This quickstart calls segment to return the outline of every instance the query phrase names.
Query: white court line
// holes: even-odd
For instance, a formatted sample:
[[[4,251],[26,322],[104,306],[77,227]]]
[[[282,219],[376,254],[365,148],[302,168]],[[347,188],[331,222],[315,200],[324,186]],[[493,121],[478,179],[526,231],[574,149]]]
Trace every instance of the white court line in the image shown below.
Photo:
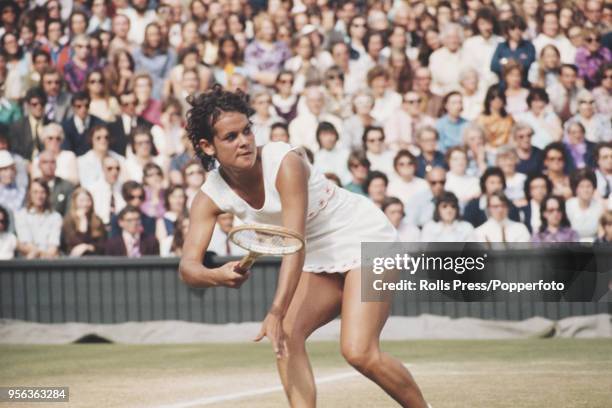
[[[157,408],[184,408],[188,407],[209,405],[221,402],[236,400],[249,397],[283,391],[282,385],[267,387],[234,393],[209,397],[206,397],[195,400],[182,402],[174,404],[158,406]],[[341,373],[315,379],[316,385],[337,381],[342,379],[361,376],[360,372],[354,371]],[[403,364],[407,367],[411,366],[408,364]]]

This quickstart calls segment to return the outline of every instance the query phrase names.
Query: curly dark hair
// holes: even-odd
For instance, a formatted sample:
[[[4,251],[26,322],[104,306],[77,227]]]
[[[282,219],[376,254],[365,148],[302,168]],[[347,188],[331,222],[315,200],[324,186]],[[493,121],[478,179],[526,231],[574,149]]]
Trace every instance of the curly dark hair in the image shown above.
[[[188,103],[192,106],[187,113],[187,119],[186,130],[193,146],[196,154],[201,161],[206,171],[214,170],[215,164],[215,158],[207,155],[202,151],[199,143],[203,138],[213,144],[214,131],[214,126],[223,112],[236,112],[244,114],[248,117],[252,115],[254,111],[250,106],[248,100],[248,95],[239,90],[235,92],[225,91],[219,84],[215,84],[211,90],[196,96],[192,96],[187,99]]]

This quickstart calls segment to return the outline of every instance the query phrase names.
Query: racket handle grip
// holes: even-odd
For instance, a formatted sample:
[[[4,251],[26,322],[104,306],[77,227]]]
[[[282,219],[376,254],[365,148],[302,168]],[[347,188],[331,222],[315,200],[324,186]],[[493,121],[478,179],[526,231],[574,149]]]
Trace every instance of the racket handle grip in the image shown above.
[[[260,254],[252,252],[249,252],[248,254],[241,259],[238,265],[241,269],[247,270],[248,269],[253,265],[255,261],[260,255]]]

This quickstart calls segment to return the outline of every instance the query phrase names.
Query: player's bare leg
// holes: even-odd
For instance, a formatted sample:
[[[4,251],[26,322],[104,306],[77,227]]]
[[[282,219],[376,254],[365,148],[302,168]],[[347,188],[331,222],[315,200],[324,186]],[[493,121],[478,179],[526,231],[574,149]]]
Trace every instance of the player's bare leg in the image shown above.
[[[283,325],[286,337],[288,356],[277,360],[277,367],[288,399],[292,407],[316,407],[316,389],[311,366],[306,351],[305,342],[309,335],[324,324],[332,320],[339,314],[341,305],[343,280],[340,274],[315,273],[303,272],[290,305],[283,320]]]
[[[417,408],[427,408],[427,405],[418,386],[409,372],[401,362],[380,350],[379,339],[381,331],[389,314],[390,302],[361,302],[361,269],[353,269],[346,274],[343,293],[341,324],[341,347],[342,353],[347,362],[363,374],[375,382],[394,399],[404,407]]]

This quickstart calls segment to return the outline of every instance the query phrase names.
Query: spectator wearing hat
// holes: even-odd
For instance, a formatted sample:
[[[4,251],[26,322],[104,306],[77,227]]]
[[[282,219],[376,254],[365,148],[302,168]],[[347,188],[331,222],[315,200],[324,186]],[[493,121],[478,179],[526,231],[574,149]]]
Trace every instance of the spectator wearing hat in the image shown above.
[[[19,185],[16,178],[17,173],[14,159],[8,150],[0,150],[0,205],[1,205],[8,210],[15,212],[22,208],[26,192],[26,185]]]

